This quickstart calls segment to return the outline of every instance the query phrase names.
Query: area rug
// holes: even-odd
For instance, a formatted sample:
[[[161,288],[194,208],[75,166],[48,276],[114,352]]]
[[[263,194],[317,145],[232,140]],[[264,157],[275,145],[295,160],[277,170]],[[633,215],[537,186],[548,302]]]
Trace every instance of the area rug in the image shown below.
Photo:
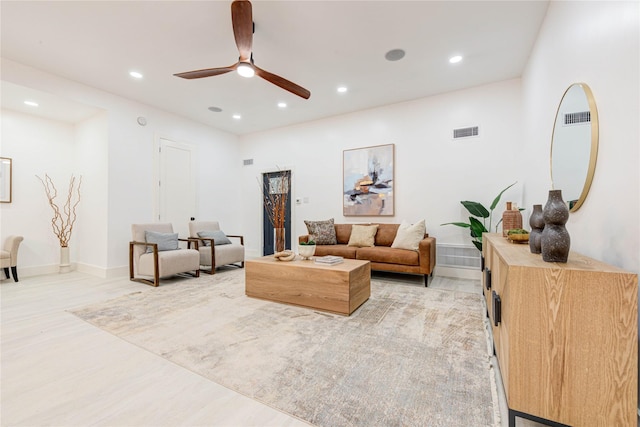
[[[81,319],[233,390],[318,426],[497,426],[499,422],[498,406],[483,321],[483,308],[480,295],[435,289],[384,279],[372,279],[371,298],[349,317],[245,297],[244,291],[244,270],[229,270],[214,275],[163,283],[159,286],[73,311]]]

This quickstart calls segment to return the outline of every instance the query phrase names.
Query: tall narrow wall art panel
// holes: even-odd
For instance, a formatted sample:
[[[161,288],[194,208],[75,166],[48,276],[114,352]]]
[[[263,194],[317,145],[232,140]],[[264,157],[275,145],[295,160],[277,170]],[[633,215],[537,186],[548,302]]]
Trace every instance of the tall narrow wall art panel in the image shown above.
[[[394,143],[386,145],[374,146],[355,149],[344,150],[343,155],[343,216],[394,216]]]

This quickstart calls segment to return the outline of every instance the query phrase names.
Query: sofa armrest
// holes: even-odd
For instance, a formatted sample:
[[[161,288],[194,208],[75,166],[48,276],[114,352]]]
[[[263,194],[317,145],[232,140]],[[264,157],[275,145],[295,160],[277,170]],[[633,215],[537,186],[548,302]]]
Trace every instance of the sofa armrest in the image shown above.
[[[421,270],[425,272],[425,274],[431,274],[436,264],[436,239],[433,237],[426,237],[420,241],[418,250],[419,254],[420,266]]]
[[[309,241],[310,235],[300,235],[298,239],[298,243],[307,243]]]

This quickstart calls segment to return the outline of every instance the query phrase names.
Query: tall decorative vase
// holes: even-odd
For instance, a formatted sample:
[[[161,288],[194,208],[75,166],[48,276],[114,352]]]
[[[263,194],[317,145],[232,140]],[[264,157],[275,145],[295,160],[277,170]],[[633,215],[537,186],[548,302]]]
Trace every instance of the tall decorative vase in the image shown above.
[[[512,202],[506,202],[506,209],[503,213],[502,218],[502,223],[503,237],[507,237],[507,232],[512,229],[522,229],[522,216],[520,212],[517,208],[513,206]]]
[[[545,223],[543,215],[542,205],[538,204],[533,206],[533,210],[531,216],[530,214],[529,223],[531,230],[529,236],[529,244],[531,253],[537,254],[541,254],[541,243],[542,233],[545,226]]]
[[[59,272],[62,273],[66,273],[71,271],[70,257],[69,248],[68,246],[63,246],[65,247],[60,247],[60,261]]]
[[[275,237],[274,235],[275,243],[274,241],[275,252],[281,252],[285,250],[285,228],[275,228],[274,231]]]
[[[569,217],[569,210],[562,198],[562,194],[561,190],[550,190],[548,200],[543,210],[544,228],[541,235],[541,251],[543,260],[547,262],[567,262],[570,246],[570,237],[565,225]]]

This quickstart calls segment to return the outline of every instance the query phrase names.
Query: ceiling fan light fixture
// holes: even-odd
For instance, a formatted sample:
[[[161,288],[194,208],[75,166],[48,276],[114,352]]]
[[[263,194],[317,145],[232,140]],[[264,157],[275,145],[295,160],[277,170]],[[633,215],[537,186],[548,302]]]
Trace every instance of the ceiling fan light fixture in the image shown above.
[[[238,74],[242,76],[242,77],[249,78],[253,77],[255,74],[255,69],[248,63],[242,62],[238,65],[237,70]]]

